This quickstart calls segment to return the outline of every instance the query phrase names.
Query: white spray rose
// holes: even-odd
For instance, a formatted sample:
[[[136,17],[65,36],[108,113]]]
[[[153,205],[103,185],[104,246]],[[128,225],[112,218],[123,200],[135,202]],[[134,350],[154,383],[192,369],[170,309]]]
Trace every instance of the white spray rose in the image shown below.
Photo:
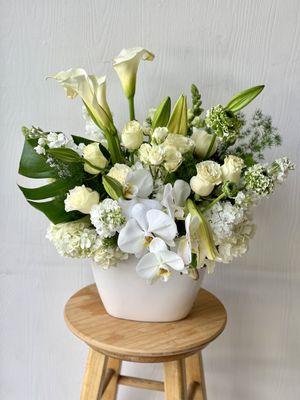
[[[223,176],[223,180],[229,181],[234,183],[238,183],[239,182],[242,169],[244,166],[244,161],[240,158],[236,156],[232,155],[228,155],[230,156],[225,157],[224,163],[221,168]]]
[[[143,143],[140,147],[138,153],[139,158],[142,163],[147,164],[149,163],[149,154],[151,150],[152,146],[148,143]]]
[[[193,129],[193,133],[191,137],[195,145],[195,153],[198,157],[203,159],[207,154],[207,152],[210,146],[214,136],[210,134],[203,129],[198,129],[194,127]],[[215,152],[217,148],[217,140],[215,139],[214,143],[208,155],[208,157],[212,156]]]
[[[107,164],[107,160],[103,155],[99,148],[99,144],[95,142],[84,147],[83,154],[84,159],[88,161],[96,167],[100,168],[101,169],[105,168],[106,164]],[[96,174],[100,171],[90,166],[89,164],[85,163],[84,166],[84,170],[88,173],[92,174]]]
[[[131,150],[135,150],[139,148],[143,142],[143,130],[141,126],[138,122],[133,120],[133,121],[128,122],[125,126],[122,132],[121,136],[123,144],[127,149]]]
[[[68,195],[64,202],[65,204],[65,209],[67,212],[75,210],[85,214],[89,214],[92,207],[93,206],[99,203],[99,196],[98,192],[94,191],[90,188],[85,187],[85,185],[77,186],[69,191]]]
[[[131,172],[131,168],[128,166],[124,164],[122,164],[116,163],[110,170],[108,174],[107,175],[115,179],[123,186],[125,185],[127,175]]]
[[[163,147],[158,145],[152,145],[148,156],[149,162],[152,165],[159,165],[164,161],[165,151]]]
[[[165,127],[157,127],[153,132],[152,137],[155,141],[158,145],[159,144],[163,143],[166,138],[168,134],[169,133],[167,128]]]
[[[165,140],[163,144],[165,146],[172,146],[176,148],[181,154],[185,154],[189,151],[193,150],[194,146],[194,142],[189,138],[183,135],[170,133]]]
[[[201,196],[207,196],[213,191],[214,187],[222,182],[222,172],[221,168],[219,164],[213,161],[204,161],[196,165],[197,171],[197,175],[191,178],[190,185],[193,191],[197,194]]]
[[[182,161],[182,154],[173,146],[164,146],[165,158],[164,166],[167,171],[169,172],[173,172],[177,170],[177,169],[180,165]]]

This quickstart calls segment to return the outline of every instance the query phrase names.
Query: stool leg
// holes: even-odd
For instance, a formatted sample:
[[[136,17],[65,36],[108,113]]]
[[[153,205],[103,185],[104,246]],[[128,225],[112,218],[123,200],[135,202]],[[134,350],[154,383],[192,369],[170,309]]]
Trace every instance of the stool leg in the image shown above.
[[[102,391],[108,358],[108,357],[90,348],[89,351],[87,362],[81,394],[80,400],[100,400]]]
[[[186,376],[184,360],[175,360],[177,361],[165,362],[164,365],[164,376],[165,398],[167,400],[187,400],[186,380]]]
[[[112,358],[109,358],[108,361],[107,366],[107,370],[106,375],[109,379],[109,382],[106,388],[105,386],[103,390],[103,396],[102,394],[101,400],[116,400],[118,387],[118,382],[121,366],[121,360]]]
[[[202,357],[201,352],[199,352],[185,359],[186,367],[186,373],[188,389],[188,400],[207,400],[205,381],[203,365]]]

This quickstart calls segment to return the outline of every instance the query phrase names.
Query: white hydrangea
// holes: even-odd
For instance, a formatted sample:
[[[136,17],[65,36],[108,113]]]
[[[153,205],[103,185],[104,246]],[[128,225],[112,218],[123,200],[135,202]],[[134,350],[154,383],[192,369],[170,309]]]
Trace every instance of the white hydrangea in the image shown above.
[[[228,202],[217,202],[212,208],[206,212],[206,217],[211,226],[215,242],[222,262],[227,263],[232,261],[236,257],[243,255],[248,249],[248,245],[249,239],[255,234],[255,225],[252,223],[246,207],[241,207],[234,205],[227,201]],[[244,196],[239,196],[241,201],[245,199]]]
[[[63,256],[77,258],[91,258],[103,268],[108,268],[115,265],[120,261],[128,258],[128,254],[121,251],[115,243],[109,239],[102,240],[98,235],[96,231],[90,224],[89,220],[82,220],[78,221],[65,223],[55,225],[51,224],[47,232],[46,236],[53,244],[56,248],[59,254]]]
[[[122,215],[122,211],[120,206],[117,201],[113,200],[109,198],[107,198],[91,208],[90,214],[91,222],[95,227],[98,234],[101,238],[106,238],[114,236],[116,232],[120,230],[126,221],[125,217]]]

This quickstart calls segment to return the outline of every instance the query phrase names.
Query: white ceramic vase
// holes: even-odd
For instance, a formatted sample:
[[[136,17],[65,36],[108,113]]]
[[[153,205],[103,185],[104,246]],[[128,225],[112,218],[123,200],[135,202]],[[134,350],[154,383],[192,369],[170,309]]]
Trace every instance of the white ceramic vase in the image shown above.
[[[199,280],[194,280],[184,274],[174,272],[167,283],[159,280],[152,284],[146,283],[148,282],[138,276],[135,269],[137,260],[133,255],[127,260],[119,263],[117,267],[113,267],[105,270],[96,264],[92,264],[92,268],[96,284],[105,309],[113,317],[139,321],[156,322],[167,322],[179,320],[185,318],[190,311],[196,298],[204,276],[205,269],[199,270]]]

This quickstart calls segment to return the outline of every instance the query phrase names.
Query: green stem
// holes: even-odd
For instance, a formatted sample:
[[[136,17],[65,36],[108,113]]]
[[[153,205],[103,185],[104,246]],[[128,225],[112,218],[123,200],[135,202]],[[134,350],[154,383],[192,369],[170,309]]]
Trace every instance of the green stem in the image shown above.
[[[226,196],[226,195],[227,194],[223,193],[220,195],[205,207],[204,210],[201,211],[204,212],[208,210],[214,205]]]
[[[128,99],[129,105],[130,121],[135,120],[135,115],[134,102],[134,98],[133,96],[129,98]]]

